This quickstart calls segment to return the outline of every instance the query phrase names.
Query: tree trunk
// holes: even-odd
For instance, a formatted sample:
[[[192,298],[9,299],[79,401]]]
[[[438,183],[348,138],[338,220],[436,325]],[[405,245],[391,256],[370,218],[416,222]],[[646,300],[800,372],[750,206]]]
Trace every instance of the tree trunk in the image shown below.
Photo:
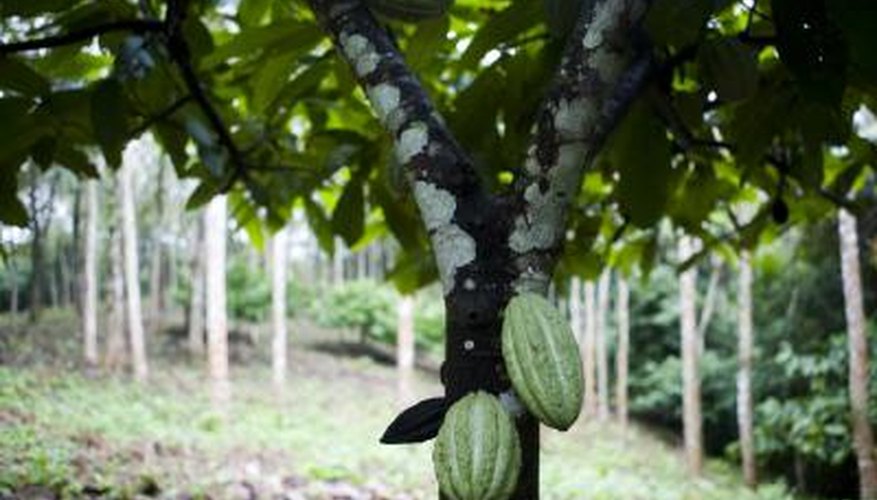
[[[214,404],[221,408],[225,408],[230,400],[229,367],[227,335],[226,288],[225,262],[226,258],[226,227],[227,199],[223,194],[212,199],[207,205],[204,215],[205,236],[204,240],[205,246],[206,323],[208,348],[207,352],[209,377],[212,385],[212,396]]]
[[[156,218],[156,224],[152,232],[152,250],[150,268],[150,325],[152,332],[157,333],[161,329],[163,306],[163,287],[162,272],[163,266],[162,243],[162,236],[165,226],[164,201],[165,181],[165,162],[161,162],[158,173],[155,198]]]
[[[619,274],[617,285],[616,320],[618,332],[618,347],[616,355],[616,410],[618,420],[622,428],[626,428],[628,421],[628,378],[629,324],[629,290],[627,282]]]
[[[287,360],[287,329],[286,296],[287,242],[285,227],[276,233],[272,238],[271,247],[272,305],[273,338],[272,347],[272,369],[274,386],[279,390],[283,388],[286,382]]]
[[[58,287],[58,305],[61,307],[67,307],[71,304],[70,283],[76,280],[70,278],[72,274],[69,265],[69,260],[68,251],[65,245],[59,245],[57,251]]]
[[[598,392],[598,412],[600,420],[608,420],[610,411],[609,406],[609,387],[608,376],[609,370],[608,363],[607,340],[608,333],[607,322],[609,303],[610,282],[611,272],[606,268],[601,275],[598,286],[598,300],[596,320],[596,345]]]
[[[585,389],[584,390],[584,411],[587,416],[596,416],[598,406],[597,397],[596,356],[596,290],[593,282],[589,281],[584,284],[585,313],[584,322],[583,354],[582,358]]]
[[[751,488],[756,488],[757,482],[753,426],[753,399],[752,392],[753,336],[752,301],[752,269],[749,252],[745,250],[741,253],[739,265],[738,314],[738,362],[737,385],[737,412],[743,473],[745,484]]]
[[[36,169],[32,168],[31,183],[29,189],[29,211],[31,215],[31,273],[29,287],[29,322],[34,323],[38,320],[42,307],[43,276],[44,274],[43,266],[42,229],[40,221],[40,209],[37,200],[37,186]]]
[[[853,439],[853,443],[857,458],[860,487],[860,499],[877,500],[877,468],[875,464],[873,435],[869,420],[869,387],[869,367],[868,342],[862,292],[857,229],[857,222],[854,216],[841,208],[838,215],[838,224],[846,321],[847,325],[849,358],[849,388]]]
[[[109,241],[110,279],[109,284],[110,288],[109,295],[111,301],[107,327],[107,341],[105,363],[106,368],[110,371],[116,371],[124,367],[126,350],[125,345],[125,282],[122,262],[123,254],[120,228],[116,227],[111,230]]]
[[[344,245],[341,238],[335,237],[334,252],[332,256],[332,285],[339,285],[344,282]]]
[[[711,264],[711,271],[706,294],[700,316],[697,325],[700,353],[703,354],[705,350],[705,343],[708,327],[715,309],[717,299],[718,287],[721,276],[721,262],[714,258]]]
[[[188,314],[188,350],[192,359],[201,359],[204,353],[204,337],[205,332],[204,323],[205,319],[204,306],[204,260],[205,256],[204,243],[204,220],[199,217],[194,228],[191,246],[191,278],[190,283],[191,287]]]
[[[570,326],[576,339],[580,346],[583,340],[582,313],[582,302],[581,298],[582,292],[582,286],[581,279],[577,277],[573,277],[570,281],[569,298],[568,304],[570,321]]]
[[[162,300],[162,256],[161,245],[157,229],[153,237],[153,244],[150,262],[150,306],[150,330],[154,333],[159,332],[161,328]]]
[[[118,171],[118,189],[119,207],[121,215],[121,235],[123,251],[123,262],[126,291],[126,312],[133,367],[135,378],[140,382],[145,382],[148,377],[148,369],[142,313],[139,277],[139,268],[138,245],[133,187],[133,170],[134,166],[131,161],[127,161]]]
[[[699,346],[696,323],[696,268],[692,266],[679,275],[681,344],[683,395],[683,427],[685,451],[688,470],[691,475],[700,475],[703,461],[702,442],[702,425],[700,391],[700,383],[698,371]],[[678,243],[679,262],[686,262],[694,253],[692,242],[688,236],[681,236]]]
[[[415,301],[413,295],[400,295],[397,304],[398,315],[396,356],[398,384],[397,389],[398,400],[401,406],[406,406],[412,402],[413,396],[412,382],[415,359]]]
[[[9,271],[11,279],[10,304],[9,312],[13,319],[17,315],[19,307],[19,282],[17,265],[15,263],[15,258],[13,255],[10,259]]]
[[[93,369],[98,365],[97,324],[98,291],[97,260],[98,188],[97,180],[86,181],[85,189],[86,199],[85,232],[84,238],[81,304],[81,313],[83,332],[85,362],[87,369]]]

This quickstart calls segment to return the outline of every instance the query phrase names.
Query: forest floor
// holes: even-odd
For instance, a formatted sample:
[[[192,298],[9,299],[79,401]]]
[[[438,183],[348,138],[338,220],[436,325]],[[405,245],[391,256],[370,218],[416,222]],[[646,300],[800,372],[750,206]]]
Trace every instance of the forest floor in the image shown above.
[[[69,313],[47,312],[40,324],[29,326],[0,316],[0,499],[98,498],[329,499],[435,499],[430,445],[382,446],[377,440],[399,409],[396,370],[381,357],[353,347],[354,337],[292,323],[288,387],[281,395],[271,389],[267,340],[232,343],[233,402],[224,414],[212,410],[203,369],[185,359],[183,339],[166,332],[151,337],[151,379],[144,387],[121,375],[83,375],[75,320]],[[624,433],[616,425],[580,422],[569,433],[543,432],[541,488],[545,499],[775,499],[792,497],[779,485],[762,486],[756,495],[743,487],[739,474],[727,462],[709,461],[703,478],[688,480],[679,448],[634,425]],[[434,369],[421,369],[410,391],[416,400],[441,393]]]

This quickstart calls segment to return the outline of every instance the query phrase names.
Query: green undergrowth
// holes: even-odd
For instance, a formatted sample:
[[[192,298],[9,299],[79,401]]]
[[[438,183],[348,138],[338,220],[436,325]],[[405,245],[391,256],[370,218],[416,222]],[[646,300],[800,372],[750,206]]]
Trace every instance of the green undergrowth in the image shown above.
[[[269,370],[261,365],[232,366],[233,399],[226,411],[215,411],[210,402],[208,385],[200,367],[154,359],[150,383],[141,387],[124,376],[99,375],[87,378],[74,367],[56,363],[0,366],[0,497],[38,486],[61,498],[97,497],[230,498],[245,496],[252,488],[262,499],[294,490],[305,498],[332,498],[351,488],[368,498],[435,498],[430,445],[380,446],[377,438],[398,411],[396,370],[363,356],[344,356],[311,350],[300,338],[291,346],[290,381],[281,395],[271,389]],[[542,489],[547,499],[771,499],[790,498],[781,486],[763,486],[756,495],[745,489],[737,471],[722,462],[709,462],[703,479],[687,479],[680,450],[633,426],[626,434],[612,424],[579,424],[568,433],[544,432],[542,447]],[[414,398],[430,397],[440,390],[434,374],[420,373],[411,388]]]

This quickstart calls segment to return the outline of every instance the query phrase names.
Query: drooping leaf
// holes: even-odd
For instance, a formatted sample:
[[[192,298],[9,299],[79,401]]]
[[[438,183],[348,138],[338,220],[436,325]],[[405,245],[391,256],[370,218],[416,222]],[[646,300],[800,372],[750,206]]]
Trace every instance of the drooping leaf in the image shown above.
[[[121,84],[115,79],[109,78],[103,80],[96,85],[92,93],[91,102],[91,119],[95,137],[102,150],[107,163],[114,168],[118,168],[121,164],[123,150],[128,138],[127,121],[127,100]]]
[[[744,99],[752,95],[756,91],[758,82],[758,68],[755,52],[735,39],[723,38],[707,41],[699,50],[698,58],[704,82],[716,90],[721,101],[729,102]]]
[[[26,96],[37,96],[44,95],[50,92],[50,84],[48,80],[32,68],[21,58],[9,55],[0,55],[0,90],[7,90],[19,93]]]
[[[622,213],[628,217],[633,224],[642,227],[649,227],[660,219],[669,197],[670,187],[671,158],[670,143],[662,123],[643,102],[638,102],[630,111],[616,132],[612,141],[611,161],[618,170],[620,177],[617,188],[617,197]]]
[[[354,177],[346,185],[332,214],[332,227],[335,233],[339,234],[343,239],[347,245],[352,247],[362,236],[364,231],[364,201],[363,184],[361,178]]]
[[[329,254],[333,254],[335,250],[335,240],[332,225],[326,216],[322,208],[307,196],[303,198],[306,218],[309,226],[314,233],[321,248],[325,252]]]
[[[650,8],[645,21],[645,27],[654,41],[659,44],[674,46],[678,49],[694,43],[700,34],[706,27],[706,23],[714,5],[711,0],[656,0]]]

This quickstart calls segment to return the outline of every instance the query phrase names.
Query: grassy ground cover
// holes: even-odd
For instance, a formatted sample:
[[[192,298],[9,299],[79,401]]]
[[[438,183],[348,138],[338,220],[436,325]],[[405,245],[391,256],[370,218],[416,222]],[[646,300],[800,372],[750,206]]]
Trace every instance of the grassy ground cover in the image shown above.
[[[356,349],[324,349],[340,336],[297,325],[291,347],[290,383],[281,395],[271,390],[263,340],[250,348],[232,368],[234,401],[226,413],[213,411],[200,367],[163,353],[175,352],[171,338],[153,338],[153,380],[142,388],[122,376],[84,376],[70,359],[77,359],[76,344],[68,335],[75,330],[68,315],[50,315],[44,323],[33,329],[4,322],[0,360],[0,497],[19,498],[89,497],[126,498],[149,496],[164,498],[434,498],[436,487],[431,473],[430,444],[394,447],[380,446],[376,440],[399,409],[395,369]],[[613,424],[581,423],[567,433],[544,432],[542,487],[547,499],[775,499],[791,497],[778,485],[768,485],[753,494],[744,488],[738,474],[720,461],[709,462],[704,478],[691,480],[686,477],[680,451],[638,426],[624,433]],[[411,390],[418,399],[437,394],[441,390],[432,371],[419,372]]]

